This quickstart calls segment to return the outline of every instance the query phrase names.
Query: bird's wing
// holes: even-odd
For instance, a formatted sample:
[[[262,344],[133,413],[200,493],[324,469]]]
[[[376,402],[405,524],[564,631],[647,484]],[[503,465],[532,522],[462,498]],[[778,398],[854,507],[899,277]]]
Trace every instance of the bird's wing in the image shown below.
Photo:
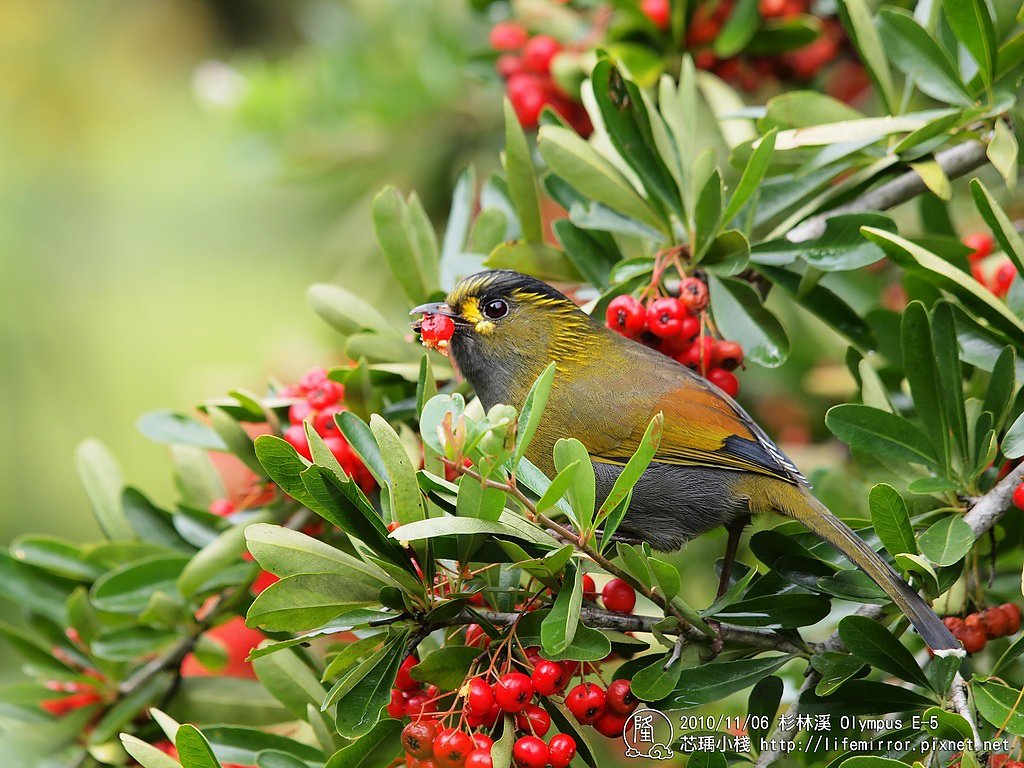
[[[707,467],[750,472],[771,476],[795,484],[805,484],[806,480],[796,467],[739,405],[681,366],[672,365],[673,388],[650,406],[650,419],[660,411],[664,414],[664,427],[659,449],[653,460],[657,463]],[[597,445],[588,446],[595,461],[623,465],[635,452],[646,429],[649,419],[624,439],[609,435]]]

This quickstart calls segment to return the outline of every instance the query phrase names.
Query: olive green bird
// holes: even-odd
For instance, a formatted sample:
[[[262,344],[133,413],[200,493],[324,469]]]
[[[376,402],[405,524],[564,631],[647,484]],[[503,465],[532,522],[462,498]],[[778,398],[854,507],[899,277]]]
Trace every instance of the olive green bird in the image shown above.
[[[495,270],[466,277],[453,288],[443,303],[418,306],[412,314],[441,314],[452,318],[455,328],[448,350],[486,408],[501,402],[520,407],[535,380],[553,360],[557,368],[543,418],[526,456],[549,476],[554,477],[553,448],[559,437],[574,437],[582,442],[593,461],[599,499],[606,497],[622,467],[635,452],[653,416],[664,414],[664,426],[658,453],[634,489],[630,506],[619,531],[650,543],[656,550],[678,550],[687,540],[723,524],[730,530],[729,565],[743,525],[752,513],[775,512],[793,518],[844,553],[849,560],[870,576],[908,617],[927,644],[937,652],[961,647],[923,599],[871,548],[812,495],[802,473],[732,398],[681,364],[598,323],[550,285],[513,271]]]

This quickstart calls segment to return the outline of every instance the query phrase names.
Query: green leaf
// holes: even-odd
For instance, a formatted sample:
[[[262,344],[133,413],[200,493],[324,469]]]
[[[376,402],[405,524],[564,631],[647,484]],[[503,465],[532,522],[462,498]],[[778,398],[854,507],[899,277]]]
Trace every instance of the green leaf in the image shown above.
[[[896,225],[889,217],[878,213],[838,214],[826,220],[824,235],[815,240],[795,243],[783,238],[757,244],[751,248],[751,260],[757,264],[780,266],[790,264],[801,258],[817,269],[828,272],[854,270],[880,261],[885,255],[883,251],[864,237],[859,228],[865,226],[871,226],[896,233]]]
[[[951,566],[964,558],[974,544],[975,538],[970,526],[958,515],[950,515],[937,521],[919,536],[920,551],[932,562],[940,566]]]
[[[1000,447],[1004,455],[1010,459],[1017,459],[1024,455],[1024,413],[1021,413],[1008,429]]]
[[[226,450],[227,446],[215,431],[190,416],[165,410],[144,413],[136,422],[136,427],[141,434],[153,442],[171,444],[185,444],[210,450]]]
[[[168,713],[180,721],[185,720],[199,724],[219,724],[230,723],[254,726],[269,725],[294,719],[293,715],[273,698],[257,680],[227,677],[192,677],[183,679],[169,705]]]
[[[379,587],[391,583],[391,579],[379,569],[320,540],[291,529],[269,524],[252,524],[244,529],[248,548],[262,568],[280,577],[313,573],[329,573],[363,582],[367,585]]]
[[[326,693],[317,676],[293,649],[284,649],[279,652],[253,659],[252,663],[254,672],[264,688],[301,720],[305,719],[308,705],[312,704],[319,708],[323,702]]]
[[[337,706],[336,728],[344,738],[359,738],[368,734],[380,720],[382,711],[388,703],[391,689],[398,669],[403,660],[407,633],[403,633],[396,636],[382,649],[383,653],[370,658],[351,673],[358,680],[334,701]]]
[[[761,679],[752,689],[748,698],[747,711],[748,730],[754,750],[761,751],[761,741],[767,738],[776,719],[784,687],[782,679],[774,675],[770,675]]]
[[[963,373],[960,361],[953,309],[949,302],[941,302],[933,307],[931,322],[932,347],[934,354],[934,365],[940,397],[940,403],[945,411],[945,417],[953,444],[958,452],[962,465],[968,465],[971,459],[969,455],[969,439],[963,389]]]
[[[396,336],[397,332],[375,306],[354,293],[340,286],[324,283],[315,283],[308,289],[307,300],[311,308],[329,325],[339,332],[347,336],[362,330],[370,330],[390,336]]]
[[[127,733],[121,733],[120,738],[124,750],[144,768],[181,768],[180,764],[161,750]]]
[[[789,340],[784,329],[776,317],[765,308],[756,289],[746,282],[735,278],[721,278],[709,276],[711,291],[711,307],[719,329],[725,337],[736,340],[743,346],[747,359],[768,367],[777,367],[785,361],[789,353]]]
[[[970,186],[973,199],[978,210],[993,233],[1001,248],[1014,264],[1019,274],[1024,275],[1024,239],[1017,231],[1013,222],[993,197],[987,188],[978,178],[971,179]]]
[[[403,524],[426,518],[426,513],[415,473],[415,469],[397,432],[379,415],[373,414],[370,420],[370,428],[379,447],[382,462],[387,475],[392,511],[395,520]]]
[[[896,88],[889,65],[889,60],[875,25],[871,9],[865,0],[845,0],[837,5],[845,27],[887,111],[891,114],[898,110],[899,102]]]
[[[646,471],[657,452],[660,445],[664,424],[664,416],[660,411],[654,417],[649,424],[636,450],[616,478],[611,490],[603,502],[598,517],[598,522],[602,521],[610,512],[622,503]]]
[[[665,225],[646,200],[642,198],[617,169],[584,140],[568,129],[545,125],[539,132],[539,149],[543,158],[551,169],[585,196],[661,231]]]
[[[134,539],[135,535],[124,514],[121,501],[124,486],[120,469],[113,456],[105,446],[97,440],[89,439],[79,444],[75,454],[76,465],[83,485],[93,506],[97,519],[108,539]]]
[[[155,655],[166,648],[179,637],[175,631],[148,626],[127,626],[102,634],[91,643],[90,650],[96,655],[109,660],[130,662],[140,658]]]
[[[978,66],[980,76],[987,89],[991,88],[996,65],[997,40],[993,22],[985,0],[943,0],[942,4],[945,16],[955,37],[967,50]]]
[[[209,582],[226,568],[238,562],[245,549],[245,525],[238,525],[229,529],[195,555],[181,572],[176,582],[177,590],[187,599],[193,597]]]
[[[925,687],[929,687],[928,680],[909,651],[883,626],[871,618],[853,615],[841,620],[838,627],[839,635],[850,652],[874,667],[907,681]]]
[[[229,451],[260,476],[265,473],[255,453],[253,440],[236,420],[225,410],[216,406],[209,406],[207,410],[213,427],[226,445]]]
[[[714,54],[719,58],[729,58],[741,52],[754,36],[761,24],[762,19],[758,11],[758,0],[738,0],[728,19],[713,43]]]
[[[22,535],[11,544],[10,554],[19,561],[62,577],[78,581],[90,582],[102,575],[105,570],[85,561],[80,548],[71,543],[54,537]]]
[[[139,613],[145,609],[153,593],[159,591],[173,596],[177,594],[176,581],[190,558],[177,555],[150,557],[121,567],[105,574],[93,584],[90,594],[92,603],[100,610],[115,613]]]
[[[571,567],[566,570],[564,579],[551,610],[542,623],[541,628],[542,648],[547,655],[556,656],[565,652],[571,646],[579,625],[583,593],[580,573],[578,569]]]
[[[869,508],[873,527],[886,550],[893,556],[904,553],[916,554],[918,549],[906,502],[892,486],[881,483],[874,486],[869,493]]]
[[[204,727],[204,735],[219,759],[225,764],[244,765],[250,766],[256,763],[259,754],[271,751],[280,754],[287,754],[299,759],[308,765],[318,765],[323,759],[321,752],[317,749],[289,738],[250,727],[217,726]],[[151,711],[155,720],[158,716],[156,711]],[[166,715],[160,714],[165,720],[169,720]],[[255,684],[253,681],[242,681]]]
[[[549,282],[568,282],[573,283],[582,281],[582,277],[566,254],[550,245],[517,240],[500,243],[485,259],[484,266],[491,269],[513,269]]]
[[[504,99],[504,116],[506,143],[503,161],[509,193],[516,210],[525,240],[530,243],[543,243],[543,236],[537,179],[530,157],[530,150],[523,130],[510,102]]]
[[[416,235],[411,230],[407,208],[404,200],[396,188],[388,185],[374,198],[372,210],[375,232],[392,276],[402,290],[410,303],[418,304],[429,295],[429,290],[424,279],[415,240]]]
[[[888,461],[895,461],[938,468],[938,463],[925,435],[909,421],[888,412],[858,404],[843,404],[831,408],[826,415],[826,425],[840,439],[852,448]]]
[[[302,574],[286,577],[276,582],[259,594],[248,610],[246,621],[249,626],[259,626],[269,631],[304,631],[313,629],[350,610],[378,604],[378,589],[358,581],[327,573],[317,574]]]
[[[682,218],[681,202],[675,181],[658,149],[651,117],[648,113],[642,91],[607,59],[600,59],[593,69],[590,80],[595,98],[611,143],[636,174],[651,197],[656,198]]]
[[[445,645],[426,655],[410,672],[412,679],[437,686],[442,690],[457,690],[465,679],[471,665],[480,655],[480,648],[462,645]]]
[[[771,162],[774,150],[777,133],[776,129],[771,129],[757,141],[754,149],[749,158],[742,174],[733,191],[721,220],[728,225],[741,210],[757,190],[763,180]]]
[[[638,670],[634,674],[631,681],[631,689],[634,695],[645,701],[655,701],[663,699],[671,694],[678,684],[684,665],[681,657],[669,662],[669,654],[659,654],[654,657],[652,662]]]
[[[952,451],[950,429],[947,419],[948,413],[942,401],[942,395],[936,370],[936,357],[928,314],[922,302],[914,301],[909,304],[904,312],[900,327],[900,348],[903,358],[903,366],[917,412],[925,417],[921,420],[927,432],[935,454],[941,456],[943,469],[949,473],[952,468]]]
[[[1016,736],[1024,736],[1024,713],[1020,706],[1021,695],[1020,691],[990,680],[984,680],[976,678],[972,685],[976,705],[983,718],[997,728],[1003,729]]]
[[[695,707],[718,701],[731,694],[749,687],[779,669],[794,657],[788,655],[743,660],[714,662],[683,671],[678,684],[672,693],[665,699],[659,703],[659,708],[681,709]]]
[[[178,728],[175,743],[183,768],[220,768],[220,763],[216,758],[211,747],[200,731],[194,726],[190,724],[183,724]]]
[[[389,718],[380,721],[371,731],[348,746],[335,753],[327,762],[324,768],[377,768],[382,765],[386,765],[399,749],[399,736],[403,727],[401,722]]]
[[[944,103],[966,105],[973,104],[973,98],[961,80],[954,64],[930,34],[919,25],[911,14],[900,9],[884,8],[879,13],[879,33],[890,58],[897,68],[913,79],[917,87],[923,92]]]
[[[512,467],[517,467],[528,449],[540,424],[556,371],[556,366],[553,362],[548,365],[540,376],[535,380],[525,398],[518,419],[516,430],[516,448],[512,463]]]
[[[818,595],[791,593],[772,596],[752,597],[737,601],[719,610],[715,617],[722,621],[745,626],[792,628],[812,625],[828,615],[830,606],[828,600]]]
[[[555,467],[558,472],[575,463],[579,465],[567,492],[567,498],[574,512],[582,530],[589,530],[594,520],[596,497],[596,481],[592,463],[586,448],[582,443],[574,438],[560,438],[555,444],[553,453]]]
[[[479,519],[449,516],[433,518],[402,526],[390,533],[393,540],[400,541],[413,541],[444,536],[474,535],[483,534],[512,537],[543,546],[552,546],[556,541],[515,513],[504,513],[499,521],[491,521]]]

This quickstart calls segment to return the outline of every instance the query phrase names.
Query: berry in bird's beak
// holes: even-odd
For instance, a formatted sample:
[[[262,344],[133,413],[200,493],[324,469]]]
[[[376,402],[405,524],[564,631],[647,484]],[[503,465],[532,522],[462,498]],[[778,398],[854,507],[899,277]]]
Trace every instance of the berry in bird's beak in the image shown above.
[[[454,321],[449,316],[438,314],[424,315],[419,328],[422,342],[427,348],[439,350],[444,353],[453,334],[455,329]]]

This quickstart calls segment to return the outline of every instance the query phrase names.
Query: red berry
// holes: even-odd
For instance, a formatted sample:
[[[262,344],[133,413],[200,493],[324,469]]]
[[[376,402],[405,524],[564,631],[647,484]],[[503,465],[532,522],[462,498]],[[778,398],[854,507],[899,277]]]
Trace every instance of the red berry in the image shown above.
[[[962,618],[953,616],[947,616],[942,619],[943,623],[950,631],[955,633],[958,627],[963,627],[965,623]]]
[[[287,442],[302,456],[308,460],[312,460],[311,454],[304,426],[301,424],[293,424],[286,429],[282,438]]]
[[[678,337],[685,342],[691,342],[699,335],[701,327],[700,321],[697,317],[691,316],[687,316],[683,318]]]
[[[433,754],[433,743],[438,735],[438,728],[435,722],[430,720],[419,720],[405,726],[401,734],[401,741],[406,753],[418,758],[430,758]]]
[[[513,744],[513,761],[517,768],[545,768],[549,758],[549,750],[547,744],[539,738],[534,736],[522,736]]]
[[[786,0],[759,0],[758,5],[759,14],[764,18],[769,18],[782,16],[787,12],[788,4]]]
[[[315,414],[315,410],[306,399],[294,401],[289,408],[289,421],[293,424],[300,424],[310,418]]]
[[[966,625],[953,631],[954,637],[959,640],[966,651],[970,654],[981,651],[986,646],[986,638],[983,630],[978,627]]]
[[[584,599],[590,600],[592,601],[597,599],[597,595],[595,582],[592,576],[584,574],[581,581]]]
[[[1006,613],[1009,623],[1007,634],[1012,635],[1019,631],[1021,623],[1021,611],[1017,605],[1010,603],[1003,603],[1000,607]]]
[[[550,71],[552,59],[562,50],[560,43],[553,37],[546,35],[536,35],[528,40],[523,47],[522,57],[523,65],[526,70],[541,74],[545,74]]]
[[[41,701],[40,706],[46,711],[55,716],[61,716],[71,711],[79,709],[101,701],[101,697],[94,692],[83,692],[56,699],[50,699]]]
[[[471,751],[467,757],[464,768],[493,768],[493,764],[489,749],[478,749]]]
[[[593,683],[581,683],[569,691],[565,699],[565,705],[581,724],[591,724],[604,712],[606,699],[605,691],[599,686]]]
[[[1013,504],[1024,511],[1024,481],[1015,488],[1015,489],[1012,495],[1012,500]]]
[[[994,244],[994,240],[992,236],[985,232],[974,232],[967,235],[963,238],[963,244],[972,250],[968,257],[971,262],[979,261],[987,257],[993,250]]]
[[[625,336],[633,338],[643,331],[646,325],[646,311],[642,304],[631,295],[624,294],[614,298],[609,304],[606,310],[606,326]]]
[[[1010,620],[1009,616],[999,607],[991,607],[981,612],[981,623],[984,630],[990,639],[1003,637],[1009,634]]]
[[[472,737],[476,749],[480,750],[489,751],[495,742],[489,735],[482,733],[475,733]]]
[[[412,718],[417,718],[430,711],[431,705],[429,702],[430,697],[422,692],[417,692],[407,695],[405,706],[405,716]]]
[[[567,734],[557,734],[550,739],[548,746],[549,748],[549,762],[552,768],[567,768],[576,754],[577,746],[573,737]]]
[[[495,701],[494,692],[491,686],[483,678],[475,677],[469,680],[465,694],[465,709],[470,715],[483,716],[489,712]]]
[[[565,688],[570,677],[564,665],[558,662],[545,660],[537,664],[534,669],[531,678],[535,691],[542,696],[549,696],[560,694]]]
[[[418,660],[413,654],[404,659],[399,668],[396,676],[395,687],[405,692],[409,692],[421,689],[423,685],[418,681],[414,680],[410,675],[410,670],[418,664]]]
[[[298,386],[300,392],[304,394],[317,387],[327,379],[328,373],[325,368],[314,368],[305,372],[299,381]]]
[[[741,345],[734,341],[723,340],[714,342],[712,358],[713,364],[728,371],[736,369],[743,362],[744,354]]]
[[[435,345],[450,340],[454,332],[454,321],[449,316],[435,314],[425,316],[421,322],[420,327],[420,332],[422,340],[429,345]]]
[[[527,675],[517,672],[510,672],[501,676],[494,687],[495,701],[500,709],[506,712],[513,713],[521,712],[530,701],[534,693],[532,682]]]
[[[630,613],[636,605],[636,593],[632,586],[620,578],[613,578],[602,588],[602,599],[604,606],[607,610],[619,613]]]
[[[489,646],[491,640],[490,636],[486,633],[480,625],[475,624],[467,625],[465,639],[465,645],[470,646],[479,647],[483,648]]]
[[[1010,764],[1017,761],[1009,761],[1009,755],[1005,753],[996,753],[990,755],[988,762],[988,768],[1009,768]]]
[[[647,308],[647,325],[652,334],[661,338],[666,338],[677,335],[682,330],[682,321],[686,314],[685,308],[674,298],[661,298],[653,301]]]
[[[545,736],[551,725],[551,718],[547,711],[543,708],[534,704],[528,704],[522,712],[515,714],[515,721],[517,729],[523,732],[539,736]]]
[[[340,436],[340,431],[337,426],[334,416],[347,410],[344,405],[337,403],[329,406],[323,409],[317,413],[313,421],[315,430],[320,436],[325,437],[332,435]]]
[[[472,738],[465,732],[451,728],[446,728],[439,732],[433,743],[433,753],[435,762],[442,768],[462,768],[469,754],[474,748]]]
[[[997,269],[994,280],[993,291],[998,297],[1005,297],[1009,291],[1012,284],[1017,274],[1016,268],[1010,260],[1006,260]]]
[[[491,47],[498,51],[507,51],[522,48],[527,42],[529,38],[527,30],[516,22],[507,21],[495,24],[490,31],[489,39]]]
[[[316,387],[310,390],[306,397],[310,405],[317,410],[322,409],[339,402],[344,397],[344,389],[342,385],[328,379],[325,379]]]
[[[505,53],[498,57],[495,66],[496,70],[501,77],[506,80],[515,75],[520,74],[524,71],[521,57],[510,53]]]
[[[670,21],[670,7],[669,0],[642,0],[640,6],[641,11],[654,25],[663,30],[668,28]]]
[[[706,377],[709,381],[731,397],[737,397],[739,390],[739,384],[738,380],[734,374],[721,368],[713,368],[707,372]]]
[[[593,726],[596,731],[607,738],[620,738],[623,734],[623,730],[628,716],[616,714],[606,711],[594,721]]]
[[[547,94],[543,85],[535,76],[528,74],[513,75],[508,81],[506,88],[509,100],[522,126],[529,129],[537,126],[540,114],[547,101]]]
[[[639,699],[632,694],[630,681],[626,679],[617,679],[610,683],[606,692],[606,709],[614,714],[626,716],[630,715],[639,706]]]
[[[390,701],[387,707],[387,712],[390,718],[400,719],[405,715],[406,705],[406,698],[402,691],[394,687],[391,691],[391,696]]]
[[[213,500],[208,508],[211,513],[219,516],[226,517],[234,513],[236,510],[234,503],[225,498]]]
[[[712,12],[709,5],[698,5],[687,30],[687,42],[689,46],[700,46],[713,42],[718,35],[721,24],[712,17]]]
[[[699,312],[707,307],[709,295],[707,286],[701,279],[694,277],[687,277],[681,281],[679,289],[679,301],[688,309],[692,312]]]

